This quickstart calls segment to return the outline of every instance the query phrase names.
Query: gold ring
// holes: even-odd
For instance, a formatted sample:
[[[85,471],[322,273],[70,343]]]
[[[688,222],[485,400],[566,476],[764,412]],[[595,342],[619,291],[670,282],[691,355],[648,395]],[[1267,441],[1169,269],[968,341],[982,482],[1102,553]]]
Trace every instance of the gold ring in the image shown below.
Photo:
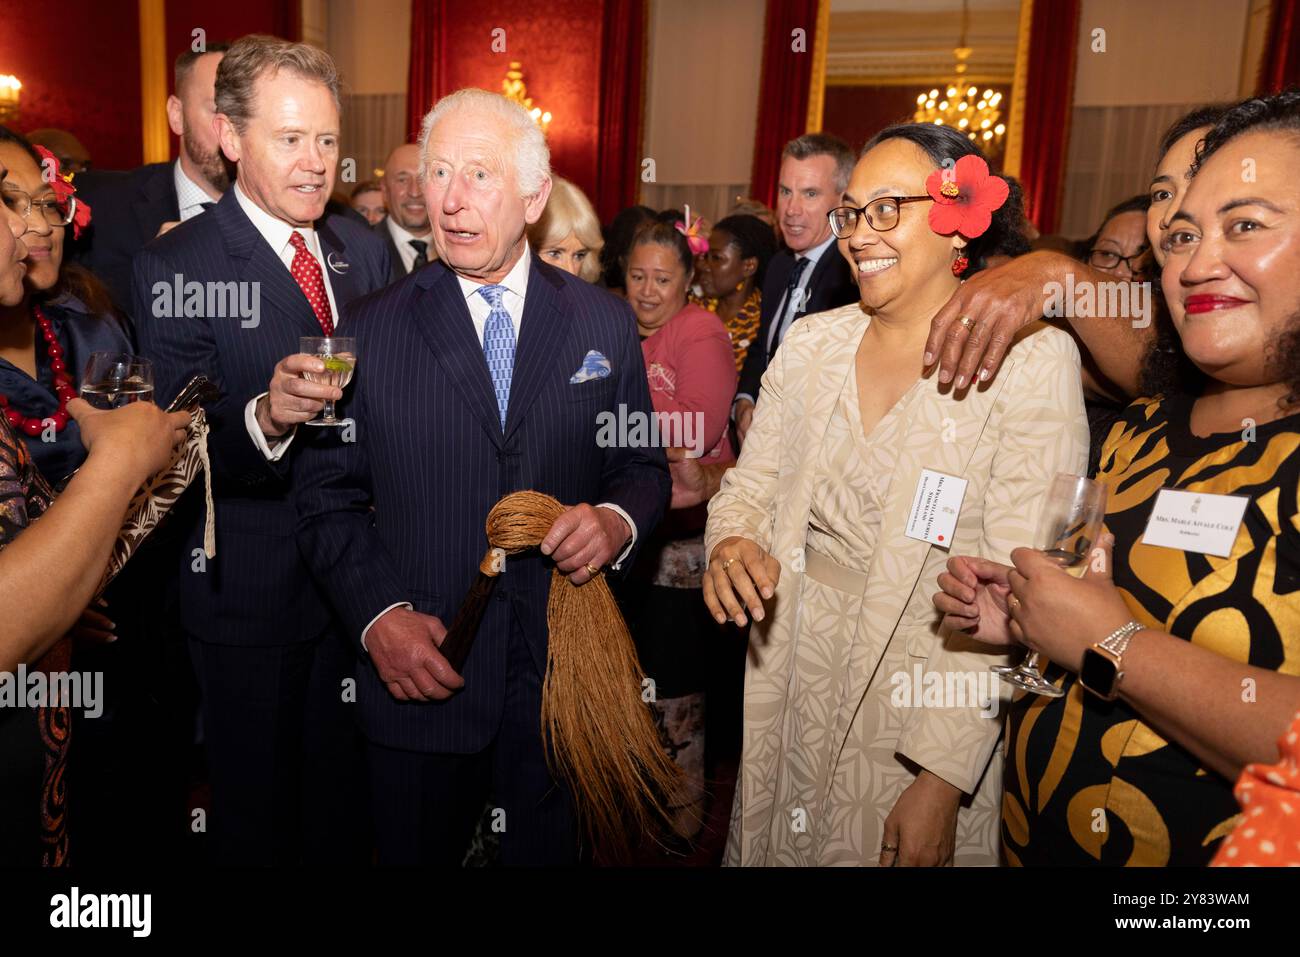
[[[965,328],[969,329],[974,321],[972,317],[963,315],[959,317],[958,322]]]
[[[882,842],[880,849],[882,853],[889,852],[897,852],[899,848],[897,845],[893,845],[886,843]]]
[[[1009,607],[1013,609],[1017,609],[1021,607],[1021,601],[1013,594],[1008,596],[1007,602]]]
[[[599,568],[594,566],[590,563],[587,563],[585,567],[588,572],[590,576],[594,578],[600,572]]]
[[[738,559],[734,557],[726,560],[722,562],[721,566],[721,570],[726,571],[730,565],[738,560]]]

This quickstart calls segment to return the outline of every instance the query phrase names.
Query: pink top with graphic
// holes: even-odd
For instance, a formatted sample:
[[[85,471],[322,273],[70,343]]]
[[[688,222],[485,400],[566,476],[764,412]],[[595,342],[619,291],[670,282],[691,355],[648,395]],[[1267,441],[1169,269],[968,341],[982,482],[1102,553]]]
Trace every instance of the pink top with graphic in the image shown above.
[[[728,462],[735,460],[728,434],[730,410],[737,386],[732,343],[724,325],[717,315],[689,302],[655,333],[641,342],[653,407],[660,416],[660,445],[690,447],[705,451],[703,461],[707,463]]]

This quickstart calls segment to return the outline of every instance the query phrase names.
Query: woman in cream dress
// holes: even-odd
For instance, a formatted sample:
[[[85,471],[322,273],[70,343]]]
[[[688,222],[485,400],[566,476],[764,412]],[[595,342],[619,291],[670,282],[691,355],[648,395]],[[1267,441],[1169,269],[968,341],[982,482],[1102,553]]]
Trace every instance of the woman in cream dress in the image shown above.
[[[760,401],[740,458],[709,505],[705,598],[718,621],[753,622],[747,666],[742,766],[731,821],[726,862],[747,865],[997,864],[1001,788],[1001,713],[1008,696],[987,671],[1006,651],[942,632],[927,589],[946,561],[949,547],[1006,561],[1011,548],[1032,543],[1036,501],[1057,472],[1082,473],[1089,448],[1077,349],[1069,335],[1040,323],[1025,329],[997,378],[962,390],[940,385],[922,358],[931,318],[957,288],[960,276],[982,268],[988,256],[1025,252],[1019,196],[982,171],[979,152],[964,136],[946,128],[909,124],[888,128],[866,145],[832,224],[860,285],[861,303],[802,318],[792,327],[763,379]],[[932,543],[906,535],[922,470],[966,480],[951,541]]]

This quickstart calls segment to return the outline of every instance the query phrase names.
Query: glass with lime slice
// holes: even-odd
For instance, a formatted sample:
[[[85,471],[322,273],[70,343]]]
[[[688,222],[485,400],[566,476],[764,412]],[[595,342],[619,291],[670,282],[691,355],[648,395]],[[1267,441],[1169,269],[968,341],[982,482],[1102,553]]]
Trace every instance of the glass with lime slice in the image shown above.
[[[355,339],[346,337],[301,337],[300,342],[300,352],[320,358],[324,365],[324,371],[319,373],[304,373],[304,379],[334,386],[342,390],[350,383],[356,366],[356,348]],[[348,420],[335,417],[334,400],[324,400],[324,405],[320,416],[305,423],[312,426],[341,426]]]

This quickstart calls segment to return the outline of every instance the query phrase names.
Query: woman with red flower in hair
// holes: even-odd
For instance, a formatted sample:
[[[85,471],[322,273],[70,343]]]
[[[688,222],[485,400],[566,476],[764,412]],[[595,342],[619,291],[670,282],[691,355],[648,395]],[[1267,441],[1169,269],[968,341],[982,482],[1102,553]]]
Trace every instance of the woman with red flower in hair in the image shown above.
[[[705,599],[718,622],[752,623],[746,680],[743,757],[728,847],[728,862],[749,865],[996,865],[999,849],[1001,689],[988,672],[1006,650],[942,631],[927,588],[954,548],[1005,560],[1012,548],[1032,541],[1035,504],[1057,472],[1081,473],[1089,446],[1077,348],[1068,334],[1043,324],[1028,328],[1008,352],[1013,368],[993,383],[957,391],[926,372],[923,356],[931,319],[967,276],[984,269],[991,256],[1017,255],[1027,250],[1018,187],[991,173],[978,147],[950,128],[908,123],[886,129],[866,144],[830,225],[859,285],[860,302],[799,320],[769,366],[742,454],[711,501],[706,536]],[[912,520],[938,482],[957,493],[933,500],[931,524]]]
[[[57,489],[85,459],[77,424],[66,415],[66,402],[77,394],[79,376],[89,355],[95,351],[132,352],[126,327],[113,312],[106,290],[91,273],[64,260],[69,241],[90,223],[90,209],[75,197],[75,188],[64,177],[53,154],[0,125],[0,160],[11,171],[2,196],[6,206],[25,220],[24,243],[27,247],[25,295],[20,302],[0,309],[0,404],[13,430],[23,438],[36,465],[48,483]]]

